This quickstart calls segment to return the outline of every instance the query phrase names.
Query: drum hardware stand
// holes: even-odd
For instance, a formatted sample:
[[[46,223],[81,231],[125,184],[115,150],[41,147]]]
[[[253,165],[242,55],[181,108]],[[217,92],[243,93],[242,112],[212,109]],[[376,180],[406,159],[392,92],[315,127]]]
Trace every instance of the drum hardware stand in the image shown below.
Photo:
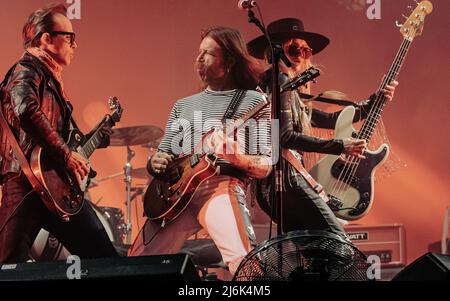
[[[131,197],[131,203],[134,199],[135,203],[136,217],[136,224],[138,228],[139,229],[140,229],[138,212],[138,203],[137,203],[139,195],[140,196],[142,196],[142,203],[145,193],[145,187],[135,186],[136,187],[132,187],[131,190],[133,193],[133,195]],[[144,214],[143,215],[144,217]]]
[[[136,126],[121,128],[115,128],[110,137],[110,146],[127,147],[127,161],[123,168],[124,180],[126,187],[126,205],[127,209],[126,216],[126,228],[127,244],[131,244],[131,234],[132,230],[131,217],[131,203],[132,199],[131,192],[132,176],[138,178],[140,177],[139,172],[145,171],[145,178],[148,178],[145,168],[133,169],[131,163],[132,158],[135,156],[135,152],[129,147],[135,145],[141,145],[145,147],[153,145],[154,142],[163,137],[164,131],[158,127],[150,125],[143,126]],[[109,176],[105,179],[113,178],[120,175],[121,173]]]
[[[127,244],[131,244],[131,233],[132,229],[131,218],[131,192],[132,174],[131,176],[132,168],[131,161],[134,156],[135,156],[135,152],[127,145],[127,161],[125,165],[124,166],[124,179],[126,187],[126,203],[127,211],[126,216],[127,214],[126,225],[126,242]]]

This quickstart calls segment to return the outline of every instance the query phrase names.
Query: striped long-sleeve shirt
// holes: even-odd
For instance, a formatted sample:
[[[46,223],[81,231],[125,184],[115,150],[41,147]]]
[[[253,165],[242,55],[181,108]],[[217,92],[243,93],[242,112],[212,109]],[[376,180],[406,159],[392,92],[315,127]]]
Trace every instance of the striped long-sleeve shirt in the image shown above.
[[[167,123],[164,137],[159,146],[160,151],[177,155],[181,153],[186,154],[191,154],[199,143],[203,135],[213,127],[220,127],[223,116],[231,101],[236,90],[221,91],[212,91],[207,89],[199,93],[177,101],[172,109]],[[270,156],[271,150],[270,107],[269,105],[262,110],[240,130],[238,131],[237,138],[239,142],[241,153],[253,155],[265,155]],[[256,91],[248,90],[237,109],[233,117],[234,121],[241,117],[264,99],[262,94]]]

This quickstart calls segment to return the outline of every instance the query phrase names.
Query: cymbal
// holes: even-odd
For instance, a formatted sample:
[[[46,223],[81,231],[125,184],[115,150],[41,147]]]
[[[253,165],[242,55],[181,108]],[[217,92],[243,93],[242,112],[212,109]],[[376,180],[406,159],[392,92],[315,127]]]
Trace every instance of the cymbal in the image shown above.
[[[155,149],[157,149],[162,139],[160,138],[150,142],[149,143],[141,144],[140,146],[144,148]]]
[[[162,137],[164,133],[162,129],[156,126],[150,125],[146,125],[144,126],[136,126],[128,127],[113,129],[113,132],[110,138],[110,146],[123,146],[140,145],[150,143]]]

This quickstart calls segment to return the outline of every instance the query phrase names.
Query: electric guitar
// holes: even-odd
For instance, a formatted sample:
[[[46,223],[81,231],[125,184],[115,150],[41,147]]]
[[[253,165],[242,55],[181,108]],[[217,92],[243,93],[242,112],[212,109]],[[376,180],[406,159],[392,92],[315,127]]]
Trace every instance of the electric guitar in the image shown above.
[[[70,216],[78,213],[81,209],[84,203],[84,194],[89,179],[87,175],[82,181],[81,186],[73,174],[68,172],[65,167],[58,163],[40,146],[36,146],[32,152],[30,162],[31,169],[38,181],[42,184],[41,186],[44,191],[37,191],[46,206],[51,212],[56,214],[66,221]],[[67,144],[71,150],[88,159],[102,142],[102,134],[100,129],[105,128],[112,128],[120,119],[123,111],[120,105],[119,100],[115,97],[110,97],[109,104],[112,113],[105,116],[98,126],[96,131],[87,139],[77,128],[71,130]]]
[[[219,171],[216,162],[218,158],[215,154],[210,154],[202,153],[201,147],[214,131],[214,128],[203,135],[199,145],[196,148],[195,154],[181,156],[176,159],[167,166],[166,171],[161,177],[153,179],[146,191],[144,198],[144,212],[148,219],[160,222],[162,227],[167,223],[173,220],[180,215],[189,204],[195,192],[202,182],[216,175]],[[238,129],[249,119],[253,117],[269,104],[269,101],[264,98],[260,103],[250,110],[243,116],[237,120],[227,125],[225,132],[228,135],[234,133]]]
[[[351,156],[344,156],[328,155],[323,158],[310,170],[310,174],[322,185],[328,194],[329,200],[328,204],[337,217],[347,220],[356,220],[367,214],[373,204],[374,196],[374,175],[376,170],[386,159],[389,153],[389,148],[387,144],[382,144],[377,151],[365,151],[365,159],[361,159]],[[422,34],[425,17],[432,12],[433,8],[431,1],[421,1],[417,6],[403,25],[397,23],[404,38],[399,50],[390,69],[381,85],[380,90],[385,88],[387,84],[396,78],[414,38]],[[368,144],[380,119],[386,100],[381,90],[377,95],[373,106],[360,130],[356,132],[352,124],[355,111],[354,107],[348,107],[343,110],[338,118],[335,129],[335,139],[342,139],[351,137],[366,140]]]

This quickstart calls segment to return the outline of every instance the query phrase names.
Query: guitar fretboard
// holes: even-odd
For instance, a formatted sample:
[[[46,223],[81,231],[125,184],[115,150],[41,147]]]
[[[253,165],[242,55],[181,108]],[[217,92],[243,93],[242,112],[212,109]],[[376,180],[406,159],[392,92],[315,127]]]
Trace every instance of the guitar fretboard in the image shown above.
[[[391,82],[396,79],[405,59],[407,53],[412,43],[412,38],[404,38],[400,48],[388,73],[382,83],[378,92],[373,106],[361,129],[358,133],[358,138],[363,139],[369,142],[373,133],[381,118],[382,112],[386,103],[386,99],[381,91],[383,89]]]
[[[101,122],[98,128],[94,134],[88,139],[82,147],[82,151],[85,157],[88,158],[92,155],[95,150],[99,147],[102,142],[102,134],[100,131],[101,128],[109,127],[111,129],[114,124],[111,118],[107,117],[106,119]]]

